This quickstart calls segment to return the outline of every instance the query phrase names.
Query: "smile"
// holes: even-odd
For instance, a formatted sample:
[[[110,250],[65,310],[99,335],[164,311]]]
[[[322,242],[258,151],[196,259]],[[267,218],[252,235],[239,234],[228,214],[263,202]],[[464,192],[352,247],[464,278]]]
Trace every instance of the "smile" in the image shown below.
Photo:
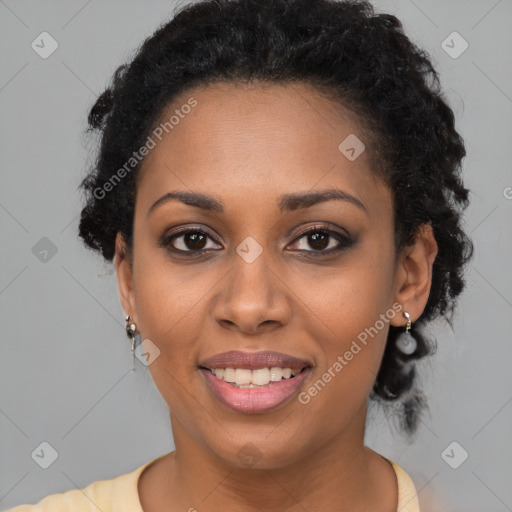
[[[198,370],[202,373],[206,385],[216,400],[232,411],[250,414],[269,412],[281,406],[299,392],[300,387],[311,371],[312,365],[309,361],[274,352],[259,352],[253,353],[233,351],[217,355],[200,363]]]
[[[211,369],[212,374],[237,388],[250,388],[266,386],[270,383],[278,382],[284,379],[289,379],[293,378],[303,370],[299,369],[283,368],[277,367],[263,368],[254,370],[239,368],[224,368]]]
[[[241,384],[231,383],[213,374],[211,370],[203,368],[199,369],[204,376],[207,386],[217,401],[229,409],[233,411],[249,414],[264,413],[269,412],[279,407],[289,400],[298,393],[303,382],[310,372],[312,368],[306,367],[294,376],[287,378],[283,377],[277,381],[269,380],[267,384],[260,385],[252,383]],[[261,369],[265,370],[270,373],[270,369]]]

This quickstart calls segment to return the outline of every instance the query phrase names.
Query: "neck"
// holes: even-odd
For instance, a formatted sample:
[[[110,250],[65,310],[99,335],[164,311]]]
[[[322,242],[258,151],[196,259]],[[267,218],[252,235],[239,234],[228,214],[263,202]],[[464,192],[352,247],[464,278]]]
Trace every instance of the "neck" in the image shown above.
[[[234,466],[224,461],[194,438],[175,418],[171,418],[176,449],[169,457],[165,471],[165,477],[161,478],[158,487],[168,510],[207,510],[213,512],[233,509],[234,504],[246,512],[267,511],[291,512],[307,510],[365,510],[369,503],[375,502],[375,457],[380,457],[364,446],[364,427],[366,416],[365,407],[346,428],[343,432],[303,453],[292,464],[261,469],[256,463],[253,467]]]

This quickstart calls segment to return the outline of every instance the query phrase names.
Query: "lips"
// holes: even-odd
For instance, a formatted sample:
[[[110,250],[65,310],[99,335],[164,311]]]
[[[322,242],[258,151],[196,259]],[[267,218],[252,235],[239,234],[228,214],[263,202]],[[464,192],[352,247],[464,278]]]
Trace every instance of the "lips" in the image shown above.
[[[312,363],[307,360],[272,351],[264,351],[252,353],[239,351],[229,351],[201,361],[199,368],[204,378],[204,382],[217,400],[224,406],[233,411],[252,414],[268,412],[277,408],[290,400],[298,391],[304,381],[311,372]],[[262,385],[251,384],[238,386],[232,382],[225,381],[239,380],[239,375],[246,376],[260,372],[264,373],[268,368],[273,376],[270,382],[268,377],[260,382],[267,382]],[[236,375],[236,379],[226,377],[225,370]]]
[[[300,370],[313,364],[310,361],[277,352],[269,351],[262,351],[253,353],[240,351],[228,351],[230,352],[221,353],[202,361],[199,366],[207,369],[226,368],[242,368],[252,370],[275,367],[296,369]]]

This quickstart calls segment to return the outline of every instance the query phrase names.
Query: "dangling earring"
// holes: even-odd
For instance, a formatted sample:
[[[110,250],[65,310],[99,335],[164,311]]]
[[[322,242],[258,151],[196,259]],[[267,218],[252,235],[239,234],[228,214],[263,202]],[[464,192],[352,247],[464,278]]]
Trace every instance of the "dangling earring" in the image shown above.
[[[410,331],[412,323],[410,317],[409,313],[405,312],[403,314],[407,319],[406,330],[397,337],[396,344],[397,348],[403,353],[407,355],[414,353],[417,347],[417,343],[415,339],[411,334]]]
[[[130,315],[125,317],[126,327],[126,331],[127,337],[131,340],[131,344],[132,358],[133,366],[132,370],[135,371],[135,354],[134,354],[136,338],[138,336],[137,331],[137,327],[135,323],[131,319]]]

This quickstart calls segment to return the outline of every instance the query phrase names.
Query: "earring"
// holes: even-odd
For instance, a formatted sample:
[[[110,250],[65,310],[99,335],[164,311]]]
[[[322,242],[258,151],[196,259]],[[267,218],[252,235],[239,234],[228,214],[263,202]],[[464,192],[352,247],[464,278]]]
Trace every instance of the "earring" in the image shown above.
[[[406,317],[407,321],[405,332],[401,333],[398,337],[396,341],[396,345],[399,350],[403,353],[407,355],[414,353],[417,347],[417,343],[415,339],[411,334],[410,331],[412,323],[410,317],[409,313],[405,312],[402,314]]]
[[[125,317],[126,327],[126,335],[131,341],[132,360],[133,366],[132,370],[135,371],[135,354],[134,354],[136,338],[139,334],[137,332],[137,327],[135,323],[131,319],[130,315]]]

